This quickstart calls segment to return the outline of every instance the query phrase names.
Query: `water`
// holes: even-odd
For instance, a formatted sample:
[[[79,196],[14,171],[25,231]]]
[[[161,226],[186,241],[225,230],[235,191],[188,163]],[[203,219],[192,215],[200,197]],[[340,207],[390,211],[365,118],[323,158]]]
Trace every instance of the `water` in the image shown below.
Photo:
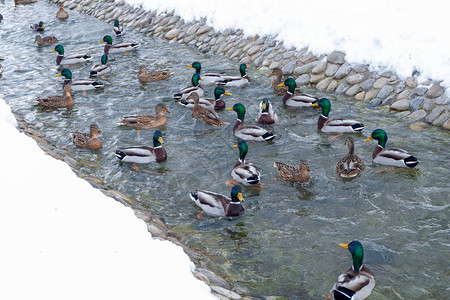
[[[170,96],[180,88],[188,85],[193,71],[185,68],[196,60],[201,61],[205,71],[223,71],[229,74],[238,74],[238,63],[214,54],[203,54],[190,47],[144,36],[127,27],[125,36],[114,41],[140,41],[139,51],[114,55],[110,62],[114,71],[103,81],[106,85],[105,90],[74,94],[75,106],[73,110],[44,111],[36,107],[33,100],[37,97],[62,93],[62,79],[54,77],[63,69],[55,65],[56,53],[49,53],[53,46],[38,47],[33,43],[36,34],[27,26],[42,20],[48,29],[45,33],[57,36],[68,54],[86,48],[95,57],[91,63],[70,67],[76,78],[86,78],[92,63],[99,63],[102,49],[99,43],[104,35],[111,33],[112,26],[85,15],[70,11],[70,19],[64,23],[55,19],[57,7],[42,1],[32,5],[15,7],[11,1],[0,5],[0,11],[5,19],[0,26],[0,55],[5,57],[3,74],[0,78],[0,94],[12,107],[14,112],[38,129],[49,143],[77,160],[82,171],[101,178],[108,187],[118,190],[137,200],[136,207],[163,218],[185,244],[205,254],[202,260],[233,284],[245,288],[251,295],[279,295],[294,299],[318,299],[330,289],[339,274],[351,265],[350,253],[337,245],[357,238],[365,246],[365,262],[375,274],[378,283],[370,299],[448,299],[449,230],[448,225],[449,190],[449,132],[426,125],[419,133],[409,128],[410,124],[386,109],[370,109],[365,102],[347,101],[335,95],[306,89],[310,93],[328,97],[332,102],[331,116],[355,118],[364,122],[366,129],[363,134],[355,135],[356,151],[364,160],[367,168],[362,176],[354,180],[343,180],[336,177],[335,164],[346,153],[345,136],[331,141],[326,134],[318,133],[315,125],[320,111],[312,109],[290,109],[282,107],[280,98],[271,93],[269,73],[250,68],[251,85],[242,89],[229,89],[233,96],[223,96],[228,106],[241,101],[247,108],[246,123],[253,123],[260,99],[269,97],[279,115],[280,124],[272,127],[277,136],[273,143],[249,143],[248,159],[262,172],[263,189],[244,187],[246,214],[231,220],[205,216],[200,220],[196,219],[199,210],[188,197],[189,191],[199,188],[229,194],[230,188],[225,183],[238,156],[231,128],[237,115],[227,110],[219,113],[230,125],[224,128],[212,128],[192,119],[191,112],[175,102]],[[115,125],[123,115],[139,113],[154,113],[155,104],[164,102],[173,113],[163,131],[168,161],[161,164],[142,165],[137,173],[129,164],[120,164],[113,154],[117,146],[151,144],[152,130],[142,131],[138,138],[135,130]],[[414,153],[422,161],[416,169],[374,173],[385,168],[371,164],[371,154],[376,142],[362,143],[376,127],[385,129],[389,136],[388,146],[404,148]],[[297,165],[301,159],[308,159],[313,173],[312,184],[302,187],[277,181],[273,161],[277,160]],[[74,130],[88,131],[89,124],[96,122],[101,127],[103,147],[99,152],[74,148],[68,133]],[[148,69],[168,68],[176,74],[164,82],[141,84],[137,79],[140,64],[146,64]],[[207,96],[212,96],[213,87],[206,87]]]

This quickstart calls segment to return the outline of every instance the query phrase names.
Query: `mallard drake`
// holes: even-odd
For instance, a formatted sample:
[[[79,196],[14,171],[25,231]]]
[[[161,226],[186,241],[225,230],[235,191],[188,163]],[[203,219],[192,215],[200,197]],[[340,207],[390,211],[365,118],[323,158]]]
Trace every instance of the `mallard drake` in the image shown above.
[[[138,115],[124,116],[122,120],[121,120],[119,124],[129,126],[135,127],[137,129],[148,129],[165,125],[167,121],[165,114],[173,114],[169,112],[165,104],[160,103],[155,106],[155,116],[150,115],[146,114]]]
[[[226,108],[226,110],[234,110],[237,114],[237,119],[233,129],[233,134],[237,137],[244,140],[251,141],[269,141],[273,140],[275,136],[272,132],[268,132],[268,131],[258,126],[248,126],[244,124],[245,111],[245,107],[240,103],[236,103],[232,108]]]
[[[187,99],[190,95],[190,94],[194,92],[197,93],[199,97],[200,97],[204,95],[204,91],[202,87],[199,83],[199,81],[203,79],[201,79],[199,74],[194,74],[191,79],[192,85],[192,86],[184,88],[180,90],[175,94],[174,95],[174,99],[179,100]]]
[[[56,75],[57,77],[62,76],[66,77],[65,78],[63,85],[63,89],[67,84],[71,86],[72,91],[85,91],[94,89],[103,88],[104,84],[100,82],[92,80],[82,79],[76,80],[72,80],[72,72],[68,69],[63,69],[60,74]]]
[[[40,106],[46,107],[51,109],[64,107],[68,108],[72,108],[74,105],[74,101],[72,96],[71,93],[72,90],[70,85],[66,85],[64,88],[63,96],[59,95],[51,96],[43,98],[36,99],[38,102]]]
[[[195,62],[193,62],[192,65],[191,65],[185,68],[193,68],[196,70],[196,74],[199,74],[201,77],[204,84],[214,84],[221,80],[223,80],[223,76],[225,76],[225,74],[217,73],[206,73],[202,75],[200,74],[201,72],[201,63],[197,61]]]
[[[162,80],[166,79],[174,73],[167,70],[156,70],[152,71],[149,73],[147,73],[145,64],[139,67],[139,78],[138,76],[139,81],[144,82],[150,82]]]
[[[123,35],[123,26],[119,24],[119,21],[117,20],[115,20],[114,23],[113,31],[114,35],[118,37]]]
[[[419,163],[418,159],[406,151],[402,149],[394,148],[390,149],[386,149],[386,143],[388,139],[387,133],[381,129],[377,129],[372,132],[370,137],[365,140],[365,142],[372,140],[378,140],[378,144],[374,150],[372,156],[373,161],[379,164],[392,166],[399,167],[406,167],[413,168]]]
[[[200,98],[199,103],[199,105],[207,109],[220,110],[225,109],[226,105],[223,99],[221,98],[223,94],[228,95],[233,95],[222,88],[224,87],[216,87],[214,90],[214,94],[215,98],[214,99],[208,98]],[[181,100],[179,103],[184,106],[189,108],[193,108],[194,107],[194,103],[193,99],[189,99]]]
[[[110,64],[107,63],[108,59],[108,58],[107,54],[103,54],[101,58],[101,64],[96,64],[91,68],[89,73],[91,77],[92,76],[100,76],[105,74],[111,72],[111,69]]]
[[[234,180],[245,185],[254,185],[260,183],[260,172],[253,166],[244,160],[248,151],[248,146],[245,140],[240,140],[237,145],[232,146],[234,147],[238,147],[239,151],[239,159],[235,164],[231,172],[231,175]]]
[[[319,117],[317,125],[319,130],[323,132],[330,133],[360,132],[364,129],[364,125],[358,121],[345,119],[329,119],[328,117],[331,107],[330,101],[326,98],[322,98],[309,105],[315,107],[322,107],[322,112]]]
[[[353,263],[351,268],[350,268],[344,273],[340,275],[330,291],[333,299],[338,300],[342,299],[346,300],[350,299],[359,300],[366,299],[371,293],[376,284],[374,275],[370,269],[363,264],[363,260],[364,254],[362,244],[358,241],[353,241],[348,244],[340,244],[341,247],[349,250],[352,256]]]
[[[59,44],[55,46],[55,47],[51,52],[58,52],[58,54],[56,58],[56,64],[59,65],[69,65],[88,61],[92,59],[92,56],[85,54],[65,55],[64,52],[64,47]]]
[[[39,46],[50,45],[56,43],[58,40],[54,35],[48,36],[43,37],[43,38],[39,35],[38,34],[35,38],[35,43],[39,44],[37,45]]]
[[[344,145],[347,145],[348,149],[348,153],[344,157],[340,159],[336,166],[337,173],[342,177],[346,178],[350,178],[355,177],[360,174],[364,171],[365,167],[364,163],[355,152],[354,147],[354,141],[352,137],[347,137],[346,141],[345,141]]]
[[[193,91],[189,97],[188,99],[192,99],[194,101],[194,105],[192,113],[192,116],[196,119],[203,119],[205,125],[206,124],[207,124],[215,126],[224,126],[228,124],[229,123],[225,123],[213,109],[208,109],[203,107],[199,105],[199,97],[197,93]]]
[[[101,132],[97,124],[91,124],[90,127],[90,133],[84,133],[77,131],[71,133],[71,136],[74,144],[78,147],[83,148],[94,149],[98,149],[102,147],[102,143],[101,141],[97,136],[97,134],[101,134]]]
[[[105,35],[100,43],[106,42],[107,43],[104,47],[104,53],[107,54],[111,54],[130,51],[135,50],[139,47],[139,43],[128,43],[112,44],[112,37],[109,35]]]
[[[246,69],[250,67],[243,63],[241,63],[239,69],[241,76],[225,76],[227,75],[222,76],[222,80],[218,81],[217,82],[218,85],[229,87],[230,86],[242,87],[250,83],[250,79],[248,75],[246,73]]]
[[[301,160],[299,167],[294,166],[290,165],[280,162],[274,162],[274,166],[280,178],[284,181],[297,184],[306,184],[310,183],[310,173],[312,173],[306,160]]]
[[[281,86],[283,73],[281,69],[279,68],[274,68],[270,74],[266,77],[270,77],[275,76],[275,77],[272,82],[272,87],[275,93],[280,96],[285,94],[288,90],[288,87],[284,85]]]
[[[61,19],[65,19],[69,18],[69,14],[64,10],[64,6],[63,2],[60,2],[59,9],[56,14],[56,18]]]
[[[208,191],[198,190],[190,193],[190,197],[195,203],[198,206],[207,214],[215,216],[237,216],[244,212],[244,209],[241,203],[244,199],[242,195],[242,188],[238,185],[233,185],[231,192],[231,199],[223,195],[216,193]]]
[[[45,27],[42,21],[41,21],[37,24],[30,24],[30,28],[38,32],[43,32],[45,29]]]
[[[288,88],[283,98],[283,101],[284,105],[292,107],[309,107],[311,103],[318,100],[318,98],[304,93],[294,94],[297,86],[295,80],[292,78],[288,78],[284,81],[285,82],[278,85],[280,87],[287,86]]]
[[[145,163],[156,162],[160,163],[167,160],[167,154],[165,150],[161,145],[165,143],[162,137],[162,132],[159,130],[155,130],[153,137],[153,147],[143,145],[141,146],[133,146],[120,148],[114,152],[118,159],[124,162],[139,163]]]
[[[260,124],[267,125],[271,124],[278,123],[278,118],[276,114],[273,109],[273,108],[271,104],[267,98],[265,98],[261,101],[260,106],[260,110],[256,118],[256,119]]]

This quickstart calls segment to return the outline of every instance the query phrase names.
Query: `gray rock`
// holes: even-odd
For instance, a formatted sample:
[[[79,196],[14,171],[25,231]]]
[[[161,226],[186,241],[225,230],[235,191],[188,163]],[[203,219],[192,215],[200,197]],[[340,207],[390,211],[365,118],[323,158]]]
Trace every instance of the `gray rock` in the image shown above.
[[[417,81],[416,77],[408,77],[406,80],[406,86],[410,87],[408,88],[413,88],[417,87],[418,84]]]
[[[307,52],[299,57],[299,61],[304,64],[307,64],[317,60],[317,58],[311,52]]]
[[[424,86],[422,86],[414,89],[409,96],[409,99],[413,99],[419,96],[424,96],[425,94],[428,90],[428,88]]]
[[[260,50],[262,46],[258,45],[256,45],[252,46],[248,51],[247,54],[251,56],[255,54]]]
[[[260,56],[256,58],[257,57],[253,58],[252,56],[252,59],[253,63],[257,66],[261,66],[263,61],[264,56],[262,55],[260,55]]]
[[[293,60],[289,62],[282,68],[282,71],[284,75],[289,75],[293,73],[296,65],[297,64],[297,60]]]
[[[212,30],[212,28],[211,27],[207,25],[204,25],[200,27],[196,32],[196,33],[198,36],[208,32]]]
[[[312,62],[311,62],[302,66],[298,67],[294,69],[294,74],[297,75],[304,74],[308,72],[318,64],[318,62],[316,61]]]
[[[165,38],[168,39],[172,39],[176,37],[178,37],[178,36],[181,32],[181,30],[179,29],[173,29],[169,31],[165,34]]]
[[[423,97],[420,97],[412,99],[410,105],[410,109],[411,111],[415,111],[419,110],[421,106],[425,99]]]
[[[228,288],[229,286],[229,285],[224,279],[213,272],[207,269],[201,268],[196,268],[195,271],[196,272],[200,273],[207,277],[208,281],[213,284],[224,288]]]
[[[441,126],[450,118],[450,114],[448,112],[444,112],[437,118],[431,123],[436,126]]]
[[[388,97],[384,100],[383,101],[381,105],[386,106],[384,105],[389,105],[389,106],[393,104],[397,99],[395,96],[396,95],[392,95]]]
[[[426,111],[431,111],[435,106],[435,100],[433,99],[426,99],[423,104],[423,107],[422,108]]]
[[[241,63],[250,64],[251,60],[251,57],[250,56],[246,56],[244,57],[238,61]]]
[[[295,52],[293,51],[285,51],[287,52],[283,53],[282,58],[284,59],[288,59],[292,58],[293,55],[294,57]]]
[[[226,37],[230,35],[232,31],[232,29],[228,28],[226,29],[222,32],[222,36]]]
[[[368,66],[370,65],[364,64],[359,64],[355,66],[354,65],[353,69],[355,72],[360,73],[364,73],[368,71]]]
[[[382,73],[381,76],[384,77],[389,78],[395,75],[393,71],[386,71]]]
[[[329,85],[333,79],[332,77],[329,77],[325,78],[316,85],[316,89],[321,90],[326,90],[326,89]]]
[[[348,84],[344,82],[345,83],[341,83],[337,88],[335,92],[339,94],[341,94],[345,92],[346,92],[349,87],[349,85]]]
[[[373,107],[380,106],[382,104],[382,100],[379,98],[373,98],[369,103],[369,105]]]
[[[450,130],[450,119],[446,121],[445,121],[443,125],[443,128],[447,130]]]
[[[404,90],[399,94],[398,95],[398,99],[407,99],[409,96],[412,90],[409,88],[405,88],[405,90]]]
[[[409,110],[410,105],[410,101],[406,99],[401,99],[403,100],[399,100],[393,103],[390,108],[393,110],[400,111],[404,111]]]
[[[309,83],[310,78],[310,74],[303,74],[296,79],[296,83],[298,86],[303,85]]]
[[[377,79],[373,84],[373,88],[376,89],[380,89],[387,84],[388,78],[384,77],[381,77]]]
[[[345,53],[341,51],[334,51],[328,55],[327,60],[329,63],[338,64],[343,64],[345,61]]]
[[[201,26],[197,23],[194,23],[192,26],[187,29],[186,34],[189,36],[195,34],[196,32],[200,27]]]
[[[329,64],[325,61],[322,61],[318,63],[311,71],[312,74],[318,74],[323,73],[327,68],[327,64]]]
[[[334,91],[337,87],[338,86],[338,82],[336,80],[332,80],[328,86],[326,90],[326,92],[330,92]]]
[[[399,83],[398,83],[396,87],[395,88],[395,93],[398,94],[402,92],[405,88],[406,87],[406,83],[403,81]]]
[[[445,95],[443,95],[437,99],[435,103],[438,105],[445,105],[450,104],[450,100],[449,96]]]
[[[355,84],[360,83],[368,77],[365,74],[361,73],[356,73],[358,74],[351,75],[346,78],[346,82],[350,85],[354,85]]]
[[[336,73],[339,68],[339,66],[335,64],[328,63],[327,68],[325,72],[325,75],[328,77],[332,76]]]
[[[341,66],[337,71],[334,76],[334,78],[338,80],[343,78],[348,75],[351,71],[351,67],[349,63],[345,62],[345,63],[341,65]]]
[[[428,123],[433,123],[441,114],[444,110],[445,109],[441,106],[437,106],[425,117],[425,121]]]
[[[444,94],[445,90],[439,83],[434,83],[426,93],[425,96],[428,98],[435,98],[439,97]]]
[[[311,75],[310,80],[311,83],[315,84],[319,82],[323,79],[324,79],[325,75],[323,73],[321,74],[316,74]]]
[[[411,120],[417,121],[423,119],[427,114],[425,110],[421,109],[416,111],[415,111],[408,116],[407,118]]]
[[[231,60],[232,59],[240,55],[241,55],[242,51],[241,49],[236,49],[232,48],[228,51],[234,50],[230,56]]]
[[[281,67],[281,63],[277,61],[273,61],[270,65],[269,68],[272,69]]]
[[[393,87],[389,85],[384,85],[386,86],[383,86],[377,95],[377,98],[384,99],[390,95],[393,91],[394,89]]]
[[[224,296],[230,299],[237,300],[241,299],[242,297],[236,293],[234,292],[218,286],[210,286],[212,291],[216,293]]]
[[[356,84],[352,86],[345,92],[345,95],[353,97],[359,90],[359,84]]]

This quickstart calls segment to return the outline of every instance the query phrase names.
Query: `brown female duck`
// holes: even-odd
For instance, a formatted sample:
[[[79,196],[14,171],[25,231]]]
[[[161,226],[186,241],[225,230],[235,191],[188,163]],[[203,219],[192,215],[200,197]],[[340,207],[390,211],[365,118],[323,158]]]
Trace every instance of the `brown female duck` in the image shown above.
[[[214,110],[211,110],[203,107],[199,105],[199,97],[197,93],[193,91],[189,97],[188,99],[190,99],[194,100],[194,106],[192,114],[194,118],[199,119],[203,119],[205,125],[206,124],[207,124],[215,126],[225,126],[227,123],[224,122],[218,115]]]
[[[71,93],[72,90],[70,85],[65,85],[64,90],[62,97],[61,95],[50,96],[43,98],[36,99],[37,102],[38,100],[39,105],[45,107],[52,109],[65,107],[69,109],[73,107],[74,105],[74,101],[72,96]]]
[[[101,132],[97,124],[93,124],[91,125],[90,126],[90,133],[84,133],[77,131],[71,133],[71,136],[74,143],[77,147],[83,148],[94,149],[98,149],[102,147],[102,143],[101,141],[97,136],[97,134],[101,134]]]
[[[147,73],[145,65],[141,65],[139,71],[139,77],[138,77],[141,82],[151,82],[155,81],[164,80],[166,79],[174,73],[167,70],[158,70],[152,71],[149,73]]]
[[[346,141],[345,141],[344,145],[347,145],[348,149],[348,153],[344,157],[340,159],[336,166],[337,173],[342,177],[346,178],[350,178],[355,177],[363,172],[365,167],[364,163],[359,156],[355,154],[354,147],[354,141],[352,137],[347,137]]]
[[[301,160],[299,167],[288,165],[284,163],[280,162],[274,162],[274,166],[278,174],[283,181],[300,184],[306,184],[310,183],[310,173],[312,173],[306,160]]]
[[[270,77],[275,76],[274,80],[272,82],[272,87],[275,93],[280,96],[284,95],[288,90],[288,87],[286,86],[278,86],[283,82],[282,79],[283,73],[281,69],[279,68],[274,68],[270,74],[266,77]]]
[[[38,34],[35,38],[35,43],[37,43],[39,47],[40,46],[50,45],[55,43],[59,40],[53,35],[42,37],[39,35]]]
[[[64,6],[63,2],[60,2],[60,6],[58,12],[56,14],[56,18],[61,19],[65,19],[69,18],[69,14],[64,10]]]
[[[138,115],[125,116],[119,123],[119,125],[123,125],[135,127],[137,130],[144,129],[148,129],[165,125],[167,121],[165,114],[171,115],[172,113],[168,111],[168,110],[165,104],[160,103],[155,106],[155,116],[150,115],[146,114]]]

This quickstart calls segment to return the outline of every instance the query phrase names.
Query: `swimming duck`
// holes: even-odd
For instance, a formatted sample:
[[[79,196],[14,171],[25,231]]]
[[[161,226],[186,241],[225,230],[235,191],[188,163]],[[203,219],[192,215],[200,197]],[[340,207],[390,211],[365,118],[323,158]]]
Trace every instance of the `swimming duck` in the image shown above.
[[[280,86],[279,86],[282,82],[282,78],[283,74],[282,70],[279,68],[274,68],[270,74],[266,77],[270,77],[275,76],[274,80],[272,82],[272,87],[275,93],[280,96],[285,94],[288,90],[288,88],[286,85]]]
[[[360,174],[364,171],[365,167],[364,163],[355,152],[354,147],[354,141],[352,137],[347,137],[346,141],[345,141],[344,145],[347,145],[348,149],[348,153],[344,157],[340,159],[336,166],[337,173],[342,177],[346,178],[350,178],[355,177]]]
[[[59,44],[55,46],[55,48],[50,52],[58,52],[58,54],[56,58],[56,64],[59,65],[69,65],[88,61],[92,59],[92,56],[84,54],[66,55],[64,53],[64,47]]]
[[[65,19],[69,18],[69,14],[64,10],[64,6],[63,2],[60,2],[59,10],[58,10],[56,14],[56,18],[61,19]]]
[[[142,82],[150,82],[162,80],[166,79],[174,73],[167,70],[156,70],[152,71],[149,73],[147,73],[145,64],[139,67],[139,75],[138,79]]]
[[[71,92],[72,90],[70,85],[65,85],[64,90],[62,97],[61,95],[50,96],[43,98],[36,99],[38,102],[40,106],[46,107],[51,109],[64,107],[71,108],[73,107],[74,103],[73,96],[72,98]]]
[[[222,76],[222,80],[218,81],[217,84],[223,86],[227,86],[227,87],[231,86],[242,87],[250,83],[250,79],[248,75],[246,73],[246,69],[249,68],[246,64],[242,63],[239,68],[239,69],[241,76],[225,76],[227,75]]]
[[[120,148],[114,152],[118,159],[124,162],[141,163],[145,163],[156,162],[160,163],[167,160],[167,154],[165,150],[161,145],[165,143],[162,137],[162,132],[159,130],[155,130],[153,137],[153,147],[143,145],[141,146],[133,146]]]
[[[238,147],[239,151],[239,159],[235,164],[231,172],[231,175],[234,180],[245,185],[254,185],[260,183],[260,174],[258,170],[253,166],[245,161],[246,156],[248,151],[248,146],[245,140],[240,140],[237,145],[232,146],[234,147]]]
[[[258,126],[248,126],[244,124],[245,111],[245,107],[240,103],[236,103],[232,108],[226,108],[226,110],[234,110],[237,114],[237,119],[233,129],[233,135],[241,139],[249,141],[268,141],[273,140],[275,136],[272,132],[268,132],[268,131]]]
[[[1,75],[3,71],[3,67],[0,63],[0,75]]]
[[[213,73],[209,72],[211,73],[206,73],[202,75],[201,76],[202,80],[204,84],[214,84],[221,80],[223,80],[223,76],[225,76],[225,74],[217,73]],[[201,70],[201,63],[197,61],[195,62],[193,62],[192,65],[191,65],[185,68],[193,68],[196,70],[196,74],[199,74],[200,76]]]
[[[407,167],[412,168],[416,166],[419,162],[417,158],[413,156],[405,150],[396,148],[390,149],[386,149],[386,143],[388,139],[387,133],[381,129],[377,129],[372,132],[370,137],[365,140],[365,142],[372,140],[378,140],[378,144],[374,150],[372,156],[374,162],[379,164],[392,166],[399,167]]]
[[[50,45],[56,43],[58,40],[54,35],[48,36],[43,37],[43,38],[39,35],[38,34],[35,38],[35,43],[39,44],[37,45],[39,46]]]
[[[274,166],[280,178],[285,181],[292,183],[301,184],[306,184],[310,183],[310,176],[309,174],[313,172],[310,170],[308,162],[305,160],[301,160],[299,167],[294,166],[290,165],[280,162],[274,162]]]
[[[350,299],[359,300],[366,299],[371,293],[376,283],[374,275],[370,269],[363,264],[363,260],[364,254],[362,244],[358,241],[353,241],[348,244],[340,244],[340,246],[350,251],[353,262],[352,267],[340,275],[330,291],[330,292],[335,300],[346,299],[346,300]]]
[[[221,87],[216,87],[214,90],[214,94],[215,98],[214,99],[208,98],[200,98],[199,103],[199,105],[207,109],[220,110],[225,109],[226,105],[223,99],[221,98],[223,94],[228,95],[233,95]],[[186,100],[181,100],[179,103],[184,106],[189,108],[193,108],[194,107],[194,103],[193,99],[184,99]]]
[[[273,109],[273,108],[271,104],[267,98],[265,98],[261,101],[260,106],[260,110],[256,118],[256,119],[260,124],[267,125],[271,124],[278,123],[278,118],[276,114]]]
[[[103,54],[101,58],[101,64],[96,64],[91,68],[89,73],[91,77],[92,76],[100,76],[110,72],[111,70],[110,64],[107,63],[108,59],[108,58],[107,54]]]
[[[41,21],[37,24],[30,24],[30,28],[38,32],[43,32],[45,29],[45,27],[42,21]]]
[[[238,185],[233,185],[231,192],[231,199],[223,195],[209,191],[199,190],[190,193],[190,197],[195,203],[198,206],[207,214],[214,216],[225,216],[229,217],[233,216],[237,216],[244,212],[244,209],[241,203],[244,199],[242,195],[242,187]]]
[[[114,23],[113,31],[114,35],[118,37],[118,36],[122,36],[123,34],[123,26],[119,24],[119,21],[117,20],[115,20]]]
[[[197,93],[193,92],[189,97],[188,99],[192,99],[194,101],[194,105],[192,113],[192,116],[196,119],[203,119],[205,125],[206,124],[207,124],[215,126],[224,126],[228,124],[223,121],[213,109],[208,109],[203,107],[199,105],[199,97]]]
[[[100,82],[86,79],[72,80],[72,72],[68,69],[63,69],[60,74],[56,75],[57,77],[62,76],[66,77],[65,78],[63,85],[63,89],[67,84],[71,86],[72,91],[85,91],[94,89],[103,88],[104,84]]]
[[[172,113],[168,111],[168,110],[165,104],[160,103],[155,106],[155,116],[150,115],[146,114],[126,116],[125,115],[119,124],[129,126],[135,127],[137,129],[148,129],[165,125],[167,121],[165,114],[171,115]]]
[[[362,131],[364,129],[364,125],[358,121],[345,119],[329,119],[328,117],[331,107],[330,101],[326,98],[321,98],[321,99],[313,102],[310,106],[317,107],[322,107],[322,112],[319,117],[317,125],[319,130],[323,132],[330,133],[358,132]]]
[[[184,88],[180,90],[175,94],[173,95],[174,99],[179,100],[187,99],[190,95],[190,94],[194,92],[198,94],[199,97],[203,96],[204,92],[203,88],[199,85],[199,81],[202,80],[199,74],[194,74],[191,79],[192,85],[192,86]]]
[[[139,47],[139,43],[128,43],[112,44],[112,37],[109,35],[105,35],[100,43],[106,42],[107,43],[104,47],[104,53],[106,54],[110,54],[124,52],[135,50]]]
[[[77,131],[71,133],[71,136],[74,144],[78,147],[83,148],[94,149],[98,149],[102,147],[102,143],[101,141],[97,136],[97,134],[101,134],[101,132],[97,124],[91,124],[90,127],[90,133],[84,133]]]
[[[292,107],[309,107],[311,103],[318,100],[318,98],[304,93],[294,94],[297,86],[295,80],[292,78],[288,78],[284,81],[285,82],[278,85],[280,87],[287,86],[288,88],[283,98],[283,101],[284,105]]]

